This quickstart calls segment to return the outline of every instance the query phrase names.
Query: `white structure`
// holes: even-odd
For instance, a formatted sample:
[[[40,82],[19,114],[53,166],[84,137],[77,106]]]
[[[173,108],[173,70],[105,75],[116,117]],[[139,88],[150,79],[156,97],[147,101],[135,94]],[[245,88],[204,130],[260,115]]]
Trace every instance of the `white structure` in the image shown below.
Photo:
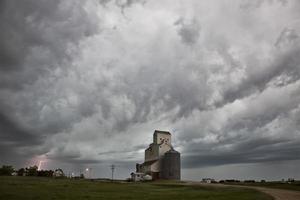
[[[152,180],[152,177],[151,176],[146,174],[146,175],[143,176],[143,180],[148,181]]]
[[[167,131],[163,131],[155,130],[153,137],[153,141],[145,151],[145,159],[144,163],[140,164],[136,164],[136,174],[141,173],[151,176],[153,180],[160,179],[180,179],[180,154],[174,150],[171,144],[171,133]]]
[[[11,175],[13,176],[17,176],[19,174],[16,172],[12,172]]]
[[[56,169],[53,174],[54,177],[64,177],[64,174],[62,169]]]
[[[203,178],[202,181],[204,183],[210,183],[208,184],[212,183],[215,183],[216,181],[214,179],[210,178]]]
[[[136,182],[137,181],[147,181],[152,180],[152,177],[149,175],[143,173],[137,172],[133,173],[135,172],[131,173],[131,180]]]

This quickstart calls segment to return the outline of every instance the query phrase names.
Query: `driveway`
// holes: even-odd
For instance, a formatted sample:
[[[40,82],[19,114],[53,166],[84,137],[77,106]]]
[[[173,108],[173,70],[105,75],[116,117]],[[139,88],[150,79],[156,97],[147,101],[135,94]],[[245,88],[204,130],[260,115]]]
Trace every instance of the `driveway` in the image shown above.
[[[244,186],[246,187],[255,189],[270,195],[274,197],[275,199],[276,200],[300,200],[300,192],[296,191],[288,190],[278,189],[268,188],[258,187]]]
[[[219,184],[209,184],[196,182],[188,181],[190,182],[186,182],[186,184],[191,185],[199,185],[215,187],[238,187],[255,189],[259,191],[263,192],[273,197],[274,197],[275,200],[300,200],[300,192],[298,191],[287,190],[281,189],[266,188],[262,187],[250,186],[229,185]]]

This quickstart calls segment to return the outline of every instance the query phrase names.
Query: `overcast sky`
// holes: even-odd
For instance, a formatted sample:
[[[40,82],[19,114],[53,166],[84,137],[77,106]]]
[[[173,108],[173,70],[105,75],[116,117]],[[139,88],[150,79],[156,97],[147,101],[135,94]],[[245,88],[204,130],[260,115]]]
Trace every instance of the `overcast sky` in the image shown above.
[[[223,178],[253,178],[278,179],[291,177],[300,178],[300,2],[296,0],[233,0],[229,1],[207,0],[91,0],[84,1],[65,0],[0,0],[0,164],[11,164],[20,167],[37,164],[39,160],[45,161],[41,168],[48,169],[61,167],[67,172],[77,172],[91,166],[95,177],[109,177],[109,164],[117,164],[116,176],[120,178],[128,177],[137,162],[143,162],[144,150],[151,142],[154,129],[167,130],[173,134],[173,145],[182,155],[182,179],[200,179],[204,177]]]

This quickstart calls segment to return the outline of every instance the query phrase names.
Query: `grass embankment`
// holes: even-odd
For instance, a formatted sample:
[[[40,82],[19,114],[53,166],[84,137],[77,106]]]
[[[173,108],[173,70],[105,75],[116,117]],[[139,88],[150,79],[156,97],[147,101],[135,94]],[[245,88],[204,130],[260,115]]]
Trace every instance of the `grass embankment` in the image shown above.
[[[296,182],[288,183],[276,182],[272,182],[258,183],[260,182],[254,183],[230,183],[226,185],[234,185],[251,186],[264,187],[269,188],[282,189],[289,190],[300,191],[300,181],[294,181]]]
[[[69,200],[94,199],[117,200],[117,199],[132,200],[148,200],[161,199],[184,200],[184,199],[191,200],[195,199],[199,200],[203,199],[207,200],[271,200],[272,198],[264,194],[254,190],[241,188],[219,188],[195,186],[185,186],[176,184],[168,183],[161,184],[157,183],[118,183],[100,182],[84,180],[55,179],[49,178],[25,177],[0,177],[0,199],[11,200],[27,200],[31,199],[38,200],[52,200],[57,199],[62,200],[71,199]]]

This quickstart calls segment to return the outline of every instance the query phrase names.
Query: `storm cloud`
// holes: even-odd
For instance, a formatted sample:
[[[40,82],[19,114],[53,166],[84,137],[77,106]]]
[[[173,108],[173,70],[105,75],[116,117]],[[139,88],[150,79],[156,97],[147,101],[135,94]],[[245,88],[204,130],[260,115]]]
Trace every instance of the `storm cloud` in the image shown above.
[[[128,177],[125,167],[134,168],[136,162],[141,162],[144,150],[150,142],[155,129],[170,130],[173,134],[173,144],[182,154],[183,169],[193,171],[207,167],[247,164],[268,164],[279,161],[299,163],[300,147],[300,18],[298,1],[262,1],[234,0],[230,4],[218,1],[185,1],[95,0],[76,2],[72,0],[47,1],[24,0],[26,1],[2,0],[0,4],[0,109],[0,138],[1,162],[21,165],[39,159],[48,159],[49,165],[62,165],[68,170],[75,166],[99,166],[98,176],[103,176],[103,166],[115,163],[124,168],[120,177]],[[183,174],[184,178],[191,178],[190,173]]]

